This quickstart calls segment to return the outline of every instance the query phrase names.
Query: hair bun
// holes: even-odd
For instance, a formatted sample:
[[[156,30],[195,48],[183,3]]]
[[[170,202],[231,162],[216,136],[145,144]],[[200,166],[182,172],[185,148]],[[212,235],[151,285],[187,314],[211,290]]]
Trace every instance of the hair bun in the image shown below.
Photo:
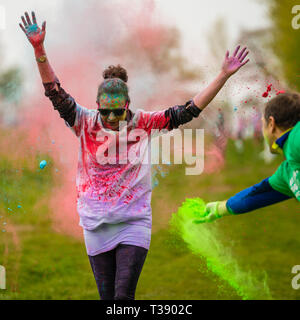
[[[117,66],[111,65],[103,71],[103,78],[106,79],[114,78],[118,78],[126,82],[128,81],[127,71],[119,64]]]

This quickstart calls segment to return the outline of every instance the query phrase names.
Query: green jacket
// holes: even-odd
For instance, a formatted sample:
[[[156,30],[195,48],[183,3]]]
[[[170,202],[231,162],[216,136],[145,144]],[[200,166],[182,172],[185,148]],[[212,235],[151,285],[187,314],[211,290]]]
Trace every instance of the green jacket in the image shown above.
[[[278,168],[276,172],[270,177],[269,182],[272,188],[288,196],[294,197],[300,202],[300,120],[295,126],[283,134],[280,138],[276,140],[275,148],[280,148],[283,152],[286,159]]]

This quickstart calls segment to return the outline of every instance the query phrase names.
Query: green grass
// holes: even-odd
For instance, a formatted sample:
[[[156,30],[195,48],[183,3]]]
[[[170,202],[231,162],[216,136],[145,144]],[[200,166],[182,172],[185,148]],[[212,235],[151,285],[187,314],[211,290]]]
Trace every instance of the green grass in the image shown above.
[[[5,154],[0,155],[0,198],[0,263],[6,267],[7,277],[7,290],[0,291],[0,299],[98,299],[98,294],[83,242],[53,231],[51,223],[51,214],[47,200],[52,187],[55,183],[51,159],[46,155],[20,158]],[[171,235],[168,230],[168,222],[170,217],[187,197],[201,197],[207,201],[222,200],[272,174],[280,162],[280,158],[268,166],[257,156],[263,145],[255,145],[251,142],[246,143],[246,151],[242,154],[237,153],[232,142],[228,145],[226,166],[217,174],[203,174],[199,176],[185,176],[183,166],[173,166],[168,174],[153,191],[153,234],[150,249],[139,282],[136,295],[136,299],[241,299],[228,285],[209,272],[205,271],[204,261],[187,251],[181,240]],[[300,263],[299,253],[300,243],[298,226],[300,225],[299,203],[293,200],[289,201],[251,213],[234,217],[227,217],[216,222],[224,237],[224,244],[230,247],[239,264],[246,270],[267,272],[269,285],[274,299],[300,299],[300,291],[293,290],[291,286],[291,267]],[[43,170],[38,169],[38,164],[41,159],[46,159],[50,164]],[[17,209],[19,203],[23,208]],[[3,226],[3,222],[7,222],[7,226]]]

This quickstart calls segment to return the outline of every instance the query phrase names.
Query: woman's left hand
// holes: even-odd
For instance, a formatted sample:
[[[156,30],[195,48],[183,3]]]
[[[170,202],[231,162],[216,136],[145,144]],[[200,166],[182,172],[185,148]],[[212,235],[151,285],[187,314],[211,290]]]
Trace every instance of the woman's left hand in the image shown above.
[[[229,51],[227,50],[224,62],[223,61],[222,71],[225,75],[229,77],[235,73],[243,66],[250,61],[247,59],[244,63],[244,60],[248,54],[247,47],[244,47],[239,53],[240,47],[239,45],[232,56],[229,56]]]

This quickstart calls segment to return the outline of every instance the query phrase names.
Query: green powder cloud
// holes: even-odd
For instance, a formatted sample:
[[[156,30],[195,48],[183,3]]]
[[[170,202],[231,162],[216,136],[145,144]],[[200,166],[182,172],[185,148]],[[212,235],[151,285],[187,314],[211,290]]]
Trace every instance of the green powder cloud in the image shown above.
[[[246,271],[242,270],[232,253],[232,250],[222,244],[222,237],[217,227],[217,223],[194,224],[193,220],[204,215],[206,203],[198,197],[193,199],[187,199],[179,209],[177,213],[172,215],[170,223],[172,232],[174,232],[182,238],[191,252],[196,255],[201,257],[206,263],[208,270],[212,272],[225,281],[245,300],[268,299],[272,299],[267,283],[267,277],[265,273],[255,274],[250,271]]]

